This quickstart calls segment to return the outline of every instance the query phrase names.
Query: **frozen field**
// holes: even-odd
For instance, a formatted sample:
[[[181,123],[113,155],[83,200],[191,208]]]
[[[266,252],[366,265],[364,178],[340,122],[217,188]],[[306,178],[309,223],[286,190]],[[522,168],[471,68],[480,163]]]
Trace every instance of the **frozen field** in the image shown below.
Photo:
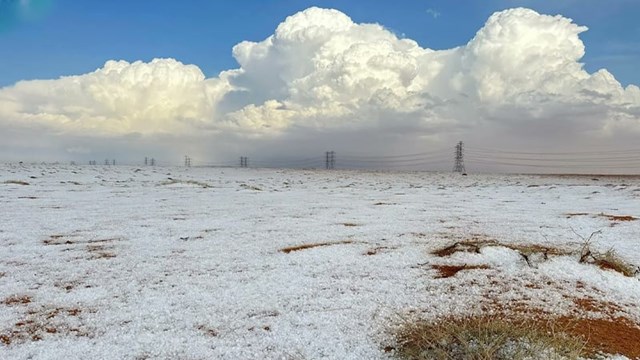
[[[394,343],[391,334],[400,320],[413,316],[424,318],[526,308],[561,315],[624,319],[640,325],[640,283],[638,274],[627,276],[578,259],[591,233],[590,250],[599,254],[611,249],[633,269],[640,263],[640,178],[625,177],[582,177],[462,175],[429,173],[390,173],[347,171],[24,165],[0,165],[0,359],[391,359]],[[532,245],[544,250],[526,255],[519,248]],[[447,255],[432,253],[457,243]],[[469,250],[469,242],[482,244]]]

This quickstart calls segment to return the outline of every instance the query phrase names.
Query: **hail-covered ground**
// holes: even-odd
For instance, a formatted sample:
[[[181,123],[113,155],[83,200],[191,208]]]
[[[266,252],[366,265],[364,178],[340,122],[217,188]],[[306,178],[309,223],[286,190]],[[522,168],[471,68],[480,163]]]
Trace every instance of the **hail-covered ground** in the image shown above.
[[[302,170],[36,165],[0,164],[0,359],[392,359],[394,352],[393,330],[410,316],[428,319],[513,309],[572,316],[622,318],[640,324],[640,283],[637,275],[627,276],[597,264],[597,257],[608,252],[635,270],[640,263],[640,179],[631,177],[503,175]]]

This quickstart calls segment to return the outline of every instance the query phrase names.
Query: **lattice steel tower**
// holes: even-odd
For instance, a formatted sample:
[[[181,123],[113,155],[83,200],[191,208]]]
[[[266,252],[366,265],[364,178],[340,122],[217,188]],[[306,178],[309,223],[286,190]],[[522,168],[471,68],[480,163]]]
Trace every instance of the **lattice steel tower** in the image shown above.
[[[327,151],[325,155],[326,155],[326,159],[325,163],[326,165],[326,169],[334,169],[335,167],[335,152],[333,151]]]
[[[464,174],[466,173],[464,163],[464,146],[462,141],[461,141],[456,145],[455,150],[455,162],[454,166],[453,171],[456,172]]]

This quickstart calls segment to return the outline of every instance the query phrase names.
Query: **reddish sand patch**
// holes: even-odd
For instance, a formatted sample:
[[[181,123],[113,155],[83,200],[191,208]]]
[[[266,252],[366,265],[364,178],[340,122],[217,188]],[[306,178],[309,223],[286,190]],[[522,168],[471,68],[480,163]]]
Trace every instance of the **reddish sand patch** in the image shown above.
[[[485,269],[489,269],[489,266],[485,265],[468,265],[432,265],[432,268],[438,271],[440,275],[436,278],[447,278],[455,276],[459,272],[463,270]]]
[[[279,251],[287,254],[293,252],[309,249],[319,247],[331,246],[335,245],[346,244],[350,244],[354,242],[350,240],[345,240],[347,241],[333,242],[319,243],[309,244],[297,245],[299,246],[286,247],[279,250]]]

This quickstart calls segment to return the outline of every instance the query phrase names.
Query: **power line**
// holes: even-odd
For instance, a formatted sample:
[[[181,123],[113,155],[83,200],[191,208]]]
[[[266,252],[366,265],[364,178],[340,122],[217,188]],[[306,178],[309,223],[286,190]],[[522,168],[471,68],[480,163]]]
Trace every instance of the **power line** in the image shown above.
[[[640,149],[613,150],[591,151],[564,152],[532,152],[514,151],[502,149],[495,149],[479,147],[472,147],[473,151],[476,152],[490,153],[492,154],[496,153],[507,154],[534,155],[549,155],[553,156],[558,155],[589,155],[612,154],[640,154]]]
[[[369,159],[375,159],[382,160],[389,159],[389,161],[396,161],[393,159],[412,158],[416,158],[431,157],[448,154],[451,149],[440,149],[435,151],[418,153],[408,154],[393,155],[383,156],[369,155],[371,156],[359,155],[341,154],[341,159],[362,159],[362,161]]]

